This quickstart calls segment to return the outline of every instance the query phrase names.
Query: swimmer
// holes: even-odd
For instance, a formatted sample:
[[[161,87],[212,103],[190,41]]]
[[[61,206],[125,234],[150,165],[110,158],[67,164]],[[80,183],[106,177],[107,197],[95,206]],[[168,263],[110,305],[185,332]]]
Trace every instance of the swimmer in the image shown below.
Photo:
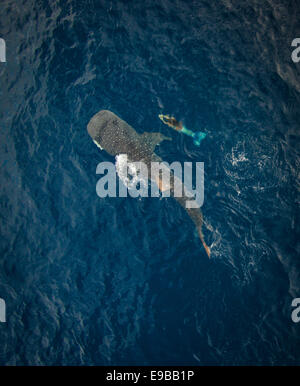
[[[178,122],[175,118],[168,115],[166,115],[160,114],[159,117],[163,123],[176,130],[193,138],[193,141],[195,145],[200,146],[201,141],[206,137],[206,133],[202,132],[194,132],[188,129],[184,126],[183,126],[182,122]]]

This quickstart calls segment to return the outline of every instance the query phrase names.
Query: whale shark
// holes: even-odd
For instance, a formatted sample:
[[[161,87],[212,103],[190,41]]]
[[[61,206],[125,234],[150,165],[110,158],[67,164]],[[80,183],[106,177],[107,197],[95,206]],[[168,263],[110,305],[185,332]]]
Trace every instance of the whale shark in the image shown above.
[[[144,162],[150,171],[152,162],[163,162],[162,158],[155,153],[155,147],[165,140],[171,139],[159,132],[149,132],[139,133],[131,126],[112,112],[108,110],[101,110],[91,118],[87,126],[88,133],[94,142],[100,149],[105,151],[112,156],[116,157],[122,154],[126,154],[130,162]],[[200,239],[209,258],[210,256],[210,249],[205,242],[202,230],[203,218],[200,208],[192,208],[185,204],[190,200],[190,196],[184,194],[181,197],[173,196],[176,201],[182,206],[196,227]],[[162,179],[158,178],[156,182],[161,192],[168,190],[174,193],[175,177],[173,176],[167,186],[164,186]]]

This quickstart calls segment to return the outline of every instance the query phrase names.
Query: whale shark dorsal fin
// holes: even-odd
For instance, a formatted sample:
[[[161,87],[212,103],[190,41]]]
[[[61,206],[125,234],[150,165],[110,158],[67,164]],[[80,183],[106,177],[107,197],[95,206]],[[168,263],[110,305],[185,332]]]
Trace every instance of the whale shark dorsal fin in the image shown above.
[[[145,143],[150,149],[152,151],[154,151],[155,147],[161,142],[165,140],[170,140],[172,139],[168,137],[159,132],[153,132],[155,133],[148,132],[144,132],[142,135],[141,133],[142,139]]]

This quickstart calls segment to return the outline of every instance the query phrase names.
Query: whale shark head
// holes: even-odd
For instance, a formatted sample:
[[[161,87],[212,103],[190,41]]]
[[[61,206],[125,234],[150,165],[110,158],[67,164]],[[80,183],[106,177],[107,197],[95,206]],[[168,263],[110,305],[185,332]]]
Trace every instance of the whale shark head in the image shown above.
[[[130,159],[139,161],[140,160],[153,157],[155,146],[165,139],[170,139],[160,133],[146,133],[140,134],[132,127],[112,112],[107,110],[102,110],[93,116],[88,124],[87,129],[89,134],[97,146],[109,153],[110,155],[115,156],[119,154],[127,154]]]
[[[113,113],[107,110],[102,110],[93,116],[88,124],[87,129],[89,134],[98,147],[105,150],[110,154],[114,156],[123,152],[125,153],[131,147],[130,144],[134,139],[134,131],[128,124]]]

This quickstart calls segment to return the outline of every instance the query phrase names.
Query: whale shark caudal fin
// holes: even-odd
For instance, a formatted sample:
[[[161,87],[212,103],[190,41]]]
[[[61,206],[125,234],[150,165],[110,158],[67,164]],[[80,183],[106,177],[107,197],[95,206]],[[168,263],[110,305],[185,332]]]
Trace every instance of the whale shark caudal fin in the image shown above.
[[[209,259],[211,254],[210,249],[206,243],[204,239],[204,236],[202,231],[202,214],[199,210],[195,217],[195,215],[191,215],[191,213],[188,213],[191,218],[196,226],[197,231],[200,239],[202,243],[208,257]],[[200,213],[201,219],[201,220],[197,219],[199,213]],[[196,209],[190,209],[193,210],[194,212],[198,210]]]
[[[202,227],[201,227],[197,229],[198,231],[199,237],[207,254],[208,258],[210,258],[210,249],[207,245],[204,240],[204,237],[202,233]]]
[[[209,259],[211,254],[210,249],[206,243],[204,239],[204,236],[202,230],[202,214],[199,210],[197,213],[197,209],[190,209],[195,212],[194,213],[192,216],[190,212],[188,212],[188,213],[191,218],[196,226],[197,231],[200,239],[202,243],[208,257]],[[201,220],[195,218],[199,217],[198,216],[200,212]],[[197,215],[196,213],[196,216],[194,215],[196,211]]]
[[[174,196],[173,186],[175,181],[171,181],[171,189],[173,193],[171,194],[173,195],[175,200],[179,203],[186,212],[194,224],[197,230],[197,232],[202,243],[206,253],[209,258],[210,258],[210,249],[206,243],[204,239],[204,236],[202,230],[203,221],[203,217],[202,212],[200,208],[187,208],[186,205],[187,198],[184,196],[180,197]]]
[[[206,243],[204,239],[204,236],[202,230],[203,220],[203,216],[201,211],[200,208],[186,208],[185,206],[185,202],[184,198],[176,197],[175,198],[179,203],[185,210],[196,227],[199,237],[202,243],[208,257],[210,258],[210,249]]]

